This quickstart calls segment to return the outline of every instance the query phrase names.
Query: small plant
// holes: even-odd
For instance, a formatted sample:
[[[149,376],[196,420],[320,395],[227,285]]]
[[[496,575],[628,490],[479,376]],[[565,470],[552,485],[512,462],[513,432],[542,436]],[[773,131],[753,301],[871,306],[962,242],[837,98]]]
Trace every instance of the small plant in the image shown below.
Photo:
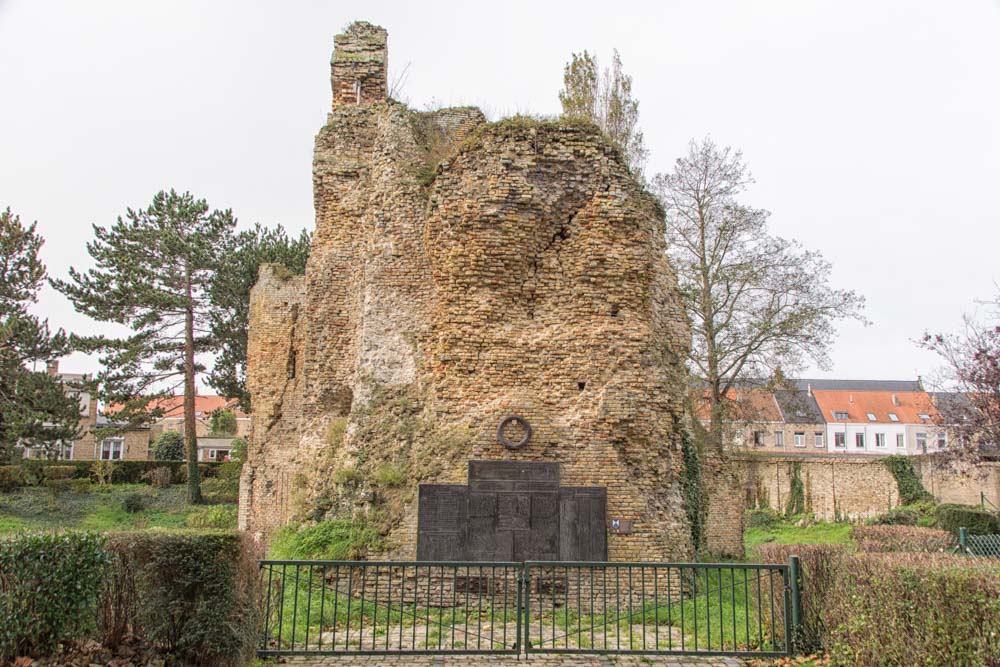
[[[363,474],[355,467],[349,466],[337,469],[333,476],[334,482],[339,485],[350,486],[357,486],[363,481]]]
[[[360,519],[333,519],[309,526],[288,526],[277,533],[271,540],[271,555],[278,558],[301,559],[353,560],[366,557],[370,551],[376,551],[381,548],[383,540],[381,535],[374,527]]]
[[[777,510],[768,509],[747,510],[745,517],[745,524],[747,528],[771,528],[781,523],[784,518]]]
[[[153,488],[166,488],[171,484],[173,475],[171,468],[166,466],[161,466],[148,471],[142,475],[142,479],[150,484]]]
[[[387,463],[376,469],[374,473],[374,479],[377,485],[386,488],[393,488],[401,486],[406,482],[406,475],[402,467],[394,464]]]
[[[168,430],[160,434],[153,443],[152,452],[154,459],[160,461],[178,461],[184,459],[184,440],[182,435],[178,431]]]
[[[195,508],[185,519],[185,526],[191,528],[233,529],[237,528],[237,508],[232,505],[215,505]]]
[[[113,479],[118,471],[118,467],[115,461],[99,460],[92,463],[91,471],[99,485],[108,485],[113,483]]]
[[[142,512],[146,506],[146,499],[140,494],[136,493],[132,493],[125,496],[122,501],[122,507],[125,512],[131,514]]]
[[[330,424],[327,430],[327,440],[328,444],[335,448],[339,446],[343,441],[344,436],[346,432],[347,421],[346,418],[335,418]]]
[[[7,493],[15,490],[25,485],[24,475],[19,465],[2,465],[0,468],[0,493]]]

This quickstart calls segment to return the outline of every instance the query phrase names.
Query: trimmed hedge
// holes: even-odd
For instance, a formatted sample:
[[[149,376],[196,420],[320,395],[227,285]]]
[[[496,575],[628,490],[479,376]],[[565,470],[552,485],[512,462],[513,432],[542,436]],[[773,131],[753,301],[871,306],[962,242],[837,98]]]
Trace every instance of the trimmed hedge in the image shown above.
[[[0,466],[0,492],[12,491],[23,486],[35,486],[43,484],[46,480],[63,479],[91,479],[98,482],[94,463],[107,466],[111,473],[111,483],[144,483],[148,482],[150,472],[160,468],[170,469],[171,483],[177,484],[186,482],[186,461],[155,461],[149,460],[127,461],[101,461],[89,460],[48,462],[35,460],[26,460],[18,465]],[[218,477],[226,464],[222,462],[203,462],[198,464],[200,473],[202,479],[212,479]]]
[[[970,535],[1000,534],[1000,519],[997,515],[977,507],[951,504],[942,504],[937,507],[936,514],[938,526],[957,535],[960,528],[965,527]]]
[[[144,638],[185,665],[222,666],[246,664],[255,651],[259,621],[256,554],[237,532],[210,531],[198,533],[124,533],[111,535],[110,546],[115,566],[111,571],[99,614],[99,639],[105,645],[114,646],[129,634]]]
[[[869,526],[852,526],[852,536],[859,552],[899,552],[932,553],[945,552],[956,547],[956,540],[953,534],[946,531],[930,528],[901,525],[873,525]]]
[[[757,551],[762,562],[787,563],[790,554],[799,554],[802,571],[802,624],[799,649],[804,651],[821,650],[829,653],[832,665],[992,665],[1000,651],[1000,565],[986,560],[939,554],[897,553],[849,553],[842,547],[831,545],[764,545]]]
[[[109,557],[105,539],[94,534],[74,533],[51,533],[47,534],[19,534],[0,539],[0,625],[0,661],[10,661],[17,656],[45,654],[54,651],[59,643],[78,636],[94,621],[92,613],[101,587]]]

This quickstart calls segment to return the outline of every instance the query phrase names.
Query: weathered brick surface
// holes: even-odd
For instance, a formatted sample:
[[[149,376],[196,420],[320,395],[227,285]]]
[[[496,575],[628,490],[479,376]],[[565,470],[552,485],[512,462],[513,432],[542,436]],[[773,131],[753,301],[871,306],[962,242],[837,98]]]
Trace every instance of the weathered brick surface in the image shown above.
[[[248,381],[255,403],[254,432],[244,479],[240,525],[263,533],[295,516],[372,511],[389,531],[386,556],[415,557],[416,485],[423,482],[465,482],[468,459],[559,460],[563,485],[599,485],[608,487],[608,516],[633,520],[634,534],[609,536],[609,556],[617,560],[669,559],[689,555],[690,545],[678,482],[681,466],[678,432],[688,328],[665,252],[662,212],[629,174],[619,155],[591,125],[513,120],[487,125],[478,110],[465,108],[418,114],[373,92],[360,103],[342,94],[341,83],[360,67],[369,73],[369,60],[341,60],[338,54],[355,52],[353,28],[338,39],[334,60],[334,106],[316,141],[314,172],[316,231],[303,282],[265,274],[252,294]],[[508,451],[496,442],[496,424],[509,413],[523,414],[535,428],[531,442],[522,450]],[[402,489],[378,488],[372,474],[389,463],[407,472]],[[337,470],[360,470],[363,480],[341,483]],[[366,27],[362,51],[373,33]]]

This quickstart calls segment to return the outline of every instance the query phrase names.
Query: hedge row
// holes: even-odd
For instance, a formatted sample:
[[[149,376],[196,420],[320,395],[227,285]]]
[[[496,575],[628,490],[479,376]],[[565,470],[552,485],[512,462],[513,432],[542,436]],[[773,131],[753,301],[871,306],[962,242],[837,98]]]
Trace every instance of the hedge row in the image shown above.
[[[27,460],[20,464],[0,466],[0,492],[9,491],[20,487],[41,485],[50,480],[59,479],[93,479],[99,481],[100,476],[110,474],[112,483],[142,483],[147,481],[147,474],[158,468],[168,468],[171,472],[171,483],[182,483],[186,481],[187,473],[187,464],[183,461],[155,461],[149,460],[127,461],[70,461],[48,462],[33,460]],[[218,477],[225,462],[204,462],[198,464],[201,477],[207,479]]]
[[[822,650],[831,655],[831,665],[993,665],[1000,652],[1000,564],[959,556],[918,553],[851,553],[839,545],[763,545],[757,553],[763,562],[786,563],[792,553],[799,555],[802,570],[801,609],[802,629],[797,646],[803,651]]]
[[[236,532],[211,531],[194,533],[122,533],[103,537],[79,533],[38,535],[22,534],[0,539],[0,617],[9,620],[0,627],[0,664],[20,655],[42,656],[51,653],[59,643],[74,639],[94,639],[110,649],[138,639],[150,643],[179,664],[217,666],[246,664],[254,652],[259,625],[255,552]]]

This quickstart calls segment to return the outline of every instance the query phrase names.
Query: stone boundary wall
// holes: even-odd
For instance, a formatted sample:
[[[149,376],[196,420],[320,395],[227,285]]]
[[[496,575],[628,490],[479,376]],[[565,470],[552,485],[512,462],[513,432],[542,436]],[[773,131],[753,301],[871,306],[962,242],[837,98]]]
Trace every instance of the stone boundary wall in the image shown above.
[[[895,480],[881,457],[854,458],[783,455],[734,454],[727,457],[710,459],[705,467],[705,485],[708,493],[707,546],[712,554],[736,556],[743,554],[744,511],[749,508],[763,506],[784,511],[787,505],[796,468],[803,483],[806,510],[822,520],[861,520],[883,513],[901,504]],[[914,468],[927,488],[939,502],[979,505],[982,491],[988,501],[1000,506],[1000,462],[985,462],[975,465],[946,462],[937,456],[913,457]]]

